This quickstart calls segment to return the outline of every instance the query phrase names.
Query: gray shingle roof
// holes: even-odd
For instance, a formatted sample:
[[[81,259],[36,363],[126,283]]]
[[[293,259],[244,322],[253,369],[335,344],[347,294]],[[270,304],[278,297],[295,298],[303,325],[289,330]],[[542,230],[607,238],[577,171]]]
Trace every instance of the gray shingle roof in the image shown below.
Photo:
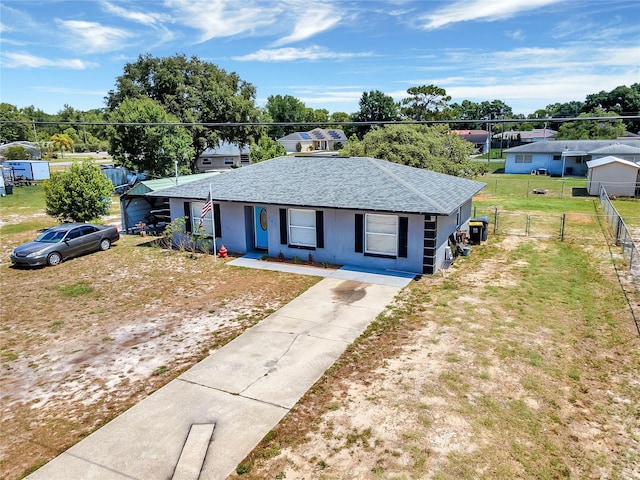
[[[380,211],[446,215],[452,212],[484,187],[484,183],[367,157],[280,157],[226,172],[210,179],[195,181],[187,185],[172,187],[148,195],[190,199],[206,199],[211,185],[214,200],[252,203]]]
[[[505,151],[508,153],[554,153],[561,154],[564,150],[591,152],[598,149],[616,144],[635,146],[640,146],[640,142],[637,140],[550,140],[531,143],[511,148]]]
[[[612,144],[589,151],[590,154],[605,154],[609,155],[632,154],[640,154],[640,143],[638,143],[638,146],[633,146],[625,144],[617,143]]]

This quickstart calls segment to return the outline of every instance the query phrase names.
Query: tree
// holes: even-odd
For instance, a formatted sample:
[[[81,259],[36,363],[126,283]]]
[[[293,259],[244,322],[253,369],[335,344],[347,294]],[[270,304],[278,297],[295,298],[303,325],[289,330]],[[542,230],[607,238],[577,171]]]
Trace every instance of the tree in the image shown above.
[[[611,112],[617,115],[637,115],[640,110],[640,83],[634,83],[630,87],[624,86],[619,86],[609,92],[603,91],[594,94],[588,95],[582,109],[583,113],[593,112],[599,109]],[[626,128],[635,133],[640,133],[640,120],[625,120]]]
[[[363,93],[359,102],[360,110],[351,116],[352,121],[357,122],[372,122],[395,121],[399,121],[399,116],[398,112],[399,106],[392,97],[387,95],[380,91],[377,90]],[[372,129],[372,125],[357,125],[354,132],[349,130],[345,132],[348,136],[355,132],[361,140],[367,132]]]
[[[625,127],[621,120],[605,120],[609,116],[615,116],[618,114],[611,112],[607,112],[601,109],[592,112],[582,113],[577,118],[592,117],[603,117],[603,121],[597,120],[587,120],[568,122],[561,125],[558,131],[557,140],[571,139],[614,139],[624,134]]]
[[[450,105],[451,117],[452,119],[461,120],[469,120],[469,123],[463,123],[455,122],[455,129],[477,129],[481,126],[471,120],[479,120],[482,116],[480,113],[481,108],[479,103],[473,102],[468,100],[463,100],[460,105],[456,103]]]
[[[21,112],[13,105],[4,102],[0,104],[0,120],[11,123],[0,123],[0,143],[7,142],[33,140],[33,129],[31,120]]]
[[[61,221],[78,221],[82,222],[95,220],[108,213],[111,205],[111,194],[113,186],[110,180],[104,175],[96,164],[87,160],[82,162],[73,162],[68,170],[52,172],[50,179],[44,181],[43,186],[47,214],[57,218]]]
[[[110,114],[110,120],[116,124],[109,126],[108,131],[110,146],[110,154],[122,165],[133,170],[146,172],[151,176],[162,177],[170,175],[174,169],[174,162],[183,167],[182,171],[190,171],[189,164],[193,154],[193,149],[189,132],[184,127],[177,125],[157,125],[174,123],[178,121],[176,117],[167,113],[160,103],[145,97],[133,99],[126,99]],[[148,123],[153,125],[143,125]]]
[[[273,158],[286,155],[286,150],[283,145],[276,141],[265,135],[260,138],[257,144],[251,146],[249,155],[252,162],[256,163]]]
[[[171,57],[156,58],[150,55],[141,55],[136,62],[125,64],[124,73],[116,79],[116,90],[110,91],[106,99],[109,111],[113,112],[127,99],[147,97],[161,104],[167,113],[184,123],[208,123],[229,124],[229,126],[218,126],[214,128],[203,125],[190,126],[192,154],[190,164],[191,171],[195,171],[196,160],[206,148],[215,148],[223,140],[243,146],[250,144],[262,134],[265,128],[252,126],[238,126],[237,123],[248,123],[258,120],[261,114],[255,103],[256,90],[252,84],[244,81],[235,73],[228,73],[211,63],[202,61],[195,56],[188,59],[182,54]]]
[[[8,160],[29,160],[32,156],[29,150],[23,146],[19,145],[15,145],[7,148],[4,153],[4,157]]]
[[[350,120],[350,116],[348,113],[344,112],[334,112],[330,114],[329,120],[332,122],[340,123],[349,122]]]
[[[70,151],[73,149],[74,143],[71,137],[65,133],[60,134],[54,134],[50,139],[56,151],[59,151],[64,159],[64,151],[66,150]]]
[[[272,95],[267,98],[266,109],[273,122],[277,123],[294,122],[307,122],[308,110],[304,103],[290,95],[283,96],[278,94],[274,96]],[[299,126],[278,126],[274,125],[268,129],[268,135],[274,140],[299,130]]]
[[[473,176],[486,172],[486,165],[470,161],[475,146],[450,131],[449,125],[387,125],[373,129],[360,141],[351,136],[346,148],[340,152],[350,156],[369,156],[419,168],[423,168],[442,173],[463,177]]]
[[[425,85],[417,87],[410,87],[407,91],[409,97],[403,99],[401,104],[406,106],[401,109],[406,118],[419,121],[424,120],[434,120],[439,119],[448,108],[448,103],[451,99],[451,96],[447,95],[445,89],[432,85]]]

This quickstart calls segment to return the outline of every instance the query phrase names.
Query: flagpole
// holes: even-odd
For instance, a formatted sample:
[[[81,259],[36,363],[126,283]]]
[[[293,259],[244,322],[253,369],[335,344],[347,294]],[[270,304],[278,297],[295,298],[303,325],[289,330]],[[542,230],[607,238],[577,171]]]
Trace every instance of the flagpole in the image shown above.
[[[212,223],[213,245],[213,249],[214,261],[217,260],[217,254],[216,237],[215,222],[214,213],[214,209],[212,193],[211,184],[209,184],[209,197],[211,200],[211,215]]]

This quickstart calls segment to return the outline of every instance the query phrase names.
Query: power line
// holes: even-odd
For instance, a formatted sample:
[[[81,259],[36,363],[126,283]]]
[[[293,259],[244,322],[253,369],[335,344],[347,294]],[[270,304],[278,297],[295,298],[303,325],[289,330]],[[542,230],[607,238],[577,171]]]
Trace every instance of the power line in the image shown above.
[[[544,122],[555,123],[561,123],[577,121],[595,121],[606,122],[618,120],[640,120],[640,115],[618,115],[603,117],[565,117],[557,118],[551,117],[531,119],[509,118],[456,119],[438,120],[375,121],[343,122],[324,121],[304,122],[239,122],[235,123],[227,122],[107,122],[67,121],[43,121],[21,120],[0,120],[0,124],[15,124],[89,126],[161,126],[172,127],[176,126],[189,127],[199,126],[217,128],[251,127],[296,126],[343,126],[347,125],[362,126],[389,125],[403,125],[460,124],[485,124],[489,122],[493,124],[516,123],[540,123]]]

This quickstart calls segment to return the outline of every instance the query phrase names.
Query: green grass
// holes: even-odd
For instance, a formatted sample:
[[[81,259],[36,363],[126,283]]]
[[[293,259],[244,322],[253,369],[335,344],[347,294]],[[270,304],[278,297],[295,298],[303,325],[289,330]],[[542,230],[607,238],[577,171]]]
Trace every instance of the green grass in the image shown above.
[[[45,210],[45,202],[44,191],[41,185],[40,185],[17,187],[13,187],[13,194],[0,197],[0,210],[4,214],[10,211],[18,210],[21,211],[29,211],[32,213]]]
[[[616,209],[623,218],[628,227],[640,227],[640,199],[635,199],[625,198],[611,201]]]
[[[73,284],[60,286],[58,289],[63,295],[71,297],[75,297],[87,294],[93,292],[94,288],[89,284],[85,282],[78,282]]]

